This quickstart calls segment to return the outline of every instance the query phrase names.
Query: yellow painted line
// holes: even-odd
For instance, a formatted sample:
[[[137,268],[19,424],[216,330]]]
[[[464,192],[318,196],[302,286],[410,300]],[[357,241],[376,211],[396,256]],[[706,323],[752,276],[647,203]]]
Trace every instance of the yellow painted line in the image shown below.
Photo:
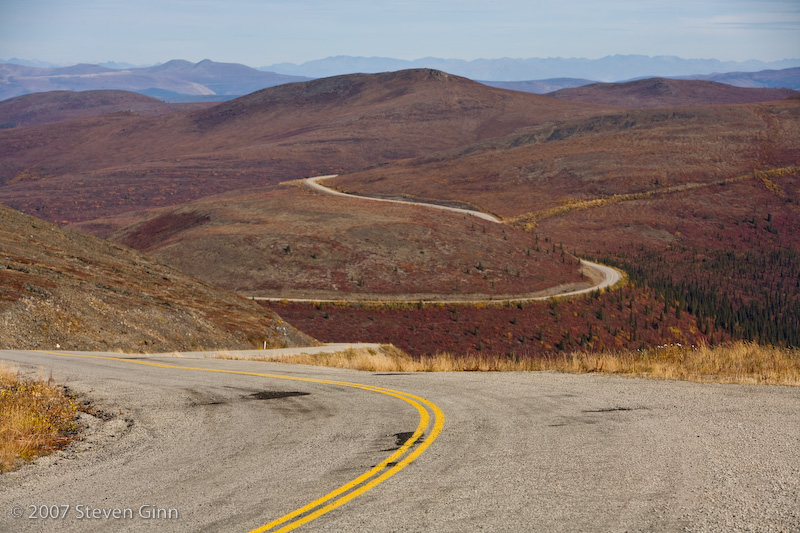
[[[422,401],[433,410],[435,417],[435,423],[430,435],[410,454],[392,468],[355,490],[325,506],[277,531],[279,532],[290,531],[334,509],[373,488],[382,482],[391,477],[404,468],[419,456],[437,438],[443,427],[444,421],[444,415],[439,408],[426,400]],[[266,531],[266,529],[259,529],[249,533]],[[413,395],[407,395],[413,397]]]
[[[250,532],[251,533],[262,533],[283,524],[287,524],[276,531],[281,532],[290,531],[323,515],[364,493],[393,476],[421,455],[440,434],[444,425],[444,414],[439,407],[424,398],[403,392],[381,387],[356,383],[253,372],[172,365],[147,361],[135,360],[118,357],[68,353],[37,350],[37,352],[62,356],[119,361],[129,363],[162,368],[244,375],[343,386],[381,393],[403,400],[416,408],[420,416],[420,421],[414,433],[391,455],[367,472],[318,499]],[[427,408],[433,413],[434,423],[430,432],[411,453],[406,454],[422,436],[430,423],[430,417]],[[385,469],[390,463],[395,463],[391,468]],[[396,461],[405,455],[404,459]],[[306,513],[310,513],[295,520]]]
[[[382,471],[389,464],[405,454],[408,450],[424,432],[429,422],[429,416],[426,410],[417,403],[397,394],[392,394],[387,392],[387,394],[400,398],[415,406],[420,414],[420,423],[412,436],[393,454],[364,474],[318,499],[286,515],[250,532],[251,533],[261,533],[293,519],[356,487]],[[313,519],[305,516],[277,531],[289,531]],[[362,493],[366,491],[359,489],[353,492]]]

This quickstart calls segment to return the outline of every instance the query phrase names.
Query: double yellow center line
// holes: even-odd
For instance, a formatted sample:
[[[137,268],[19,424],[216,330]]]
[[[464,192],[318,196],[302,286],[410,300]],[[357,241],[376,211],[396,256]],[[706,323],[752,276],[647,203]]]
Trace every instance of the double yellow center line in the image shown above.
[[[415,432],[391,455],[365,473],[316,500],[250,532],[259,533],[268,531],[283,532],[290,531],[317,518],[368,491],[396,474],[416,459],[429,447],[442,431],[445,417],[440,408],[426,399],[404,392],[381,387],[356,383],[241,371],[182,366],[116,357],[58,352],[40,351],[38,352],[63,356],[111,360],[162,368],[254,376],[341,386],[360,389],[383,394],[397,398],[413,406],[419,412],[420,420]]]

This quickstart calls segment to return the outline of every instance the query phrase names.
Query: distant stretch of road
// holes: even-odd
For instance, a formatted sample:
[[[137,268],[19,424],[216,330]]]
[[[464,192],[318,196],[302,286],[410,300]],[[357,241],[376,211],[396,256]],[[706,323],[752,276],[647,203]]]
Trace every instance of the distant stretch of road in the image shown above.
[[[441,303],[470,305],[495,302],[508,302],[512,303],[536,301],[545,301],[555,297],[570,297],[590,293],[596,290],[600,290],[612,287],[622,279],[622,274],[618,270],[602,264],[581,260],[584,270],[591,270],[598,274],[599,281],[590,287],[571,291],[560,291],[557,287],[550,290],[545,290],[546,295],[536,296],[502,297],[491,299],[438,299],[416,298],[405,300],[392,299],[391,302],[430,303]],[[253,300],[279,302],[283,301],[292,302],[319,303],[334,303],[344,301],[340,299],[300,298],[267,297],[252,297]],[[380,303],[385,300],[368,300],[357,300],[362,303]]]
[[[369,200],[393,203],[416,205],[437,209],[440,209],[474,216],[494,223],[502,223],[502,220],[490,214],[468,209],[453,207],[430,203],[418,202],[406,200],[377,198],[359,195],[343,193],[327,187],[318,182],[320,181],[339,176],[338,175],[327,175],[308,178],[305,182],[311,189],[319,192],[341,196],[352,198],[360,198]]]
[[[455,300],[449,299],[441,299],[431,300],[423,298],[414,298],[407,301],[413,302],[432,303],[443,302],[457,304],[471,304],[484,303],[492,301],[503,301],[518,302],[547,300],[554,297],[567,297],[576,296],[611,287],[618,283],[622,278],[622,273],[614,268],[585,260],[581,260],[584,270],[593,273],[592,278],[596,278],[596,282],[592,286],[576,290],[561,290],[557,287],[544,291],[545,295],[537,296],[506,297],[487,300],[471,298]],[[307,178],[304,183],[309,189],[325,194],[366,200],[420,206],[454,212],[473,216],[494,223],[503,224],[502,220],[490,214],[478,211],[435,204],[406,200],[378,198],[341,192],[323,185],[321,181],[338,176],[334,174]],[[342,300],[305,298],[255,297],[256,300],[271,301],[319,302],[336,302]]]

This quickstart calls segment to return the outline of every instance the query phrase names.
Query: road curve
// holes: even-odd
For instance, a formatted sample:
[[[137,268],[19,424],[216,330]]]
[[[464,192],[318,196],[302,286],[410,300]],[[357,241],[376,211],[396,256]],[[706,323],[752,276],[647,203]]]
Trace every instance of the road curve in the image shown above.
[[[93,429],[68,449],[0,477],[0,531],[254,531],[344,487],[388,460],[383,472],[390,470],[394,454],[411,441],[410,454],[434,434],[436,413],[417,397],[436,405],[447,417],[446,427],[431,446],[398,473],[301,527],[300,531],[441,532],[472,531],[800,531],[800,456],[797,452],[800,418],[800,387],[721,385],[543,372],[471,373],[371,373],[328,368],[247,361],[92,354],[101,358],[0,350],[0,359],[34,370],[89,397],[106,416],[90,419]],[[77,518],[77,505],[98,509],[178,509],[178,518]],[[13,517],[14,507],[70,505],[70,515],[55,521]],[[418,433],[423,416],[409,401],[376,391],[391,390],[424,407],[431,420],[422,435]],[[286,520],[271,530],[284,530],[294,524]],[[340,501],[337,493],[316,509]]]
[[[623,279],[623,274],[617,269],[597,263],[584,260],[580,260],[584,270],[594,273],[593,278],[597,278],[596,283],[589,287],[572,291],[558,292],[557,287],[542,296],[507,297],[495,299],[439,299],[431,300],[423,298],[415,298],[407,301],[413,303],[435,303],[474,304],[498,301],[520,302],[549,300],[554,297],[569,297],[581,295],[612,287]],[[444,210],[474,216],[493,223],[503,224],[502,220],[490,214],[478,211],[435,204],[402,200],[378,198],[353,194],[344,193],[325,186],[319,182],[339,176],[336,174],[306,178],[302,183],[311,189],[324,194],[375,201],[412,205]],[[340,302],[346,300],[302,298],[254,297],[255,300],[268,301],[313,302]],[[378,301],[358,300],[362,303],[380,303]]]
[[[403,200],[379,198],[345,193],[332,189],[321,184],[320,181],[339,176],[336,174],[307,178],[304,183],[313,190],[324,193],[351,198],[358,198],[368,200],[411,205],[415,205],[444,210],[470,215],[494,223],[502,223],[502,220],[490,214],[478,211],[441,205],[430,203],[418,202],[407,200]]]
[[[0,358],[24,367],[47,365],[57,380],[68,380],[70,389],[92,396],[100,410],[111,409],[109,417],[120,416],[102,432],[112,434],[109,440],[90,432],[91,446],[78,445],[39,461],[43,465],[62,463],[62,468],[28,467],[0,479],[0,531],[36,531],[58,511],[60,531],[105,531],[122,521],[125,531],[151,527],[153,510],[168,510],[159,529],[177,531],[216,530],[287,531],[313,521],[373,489],[413,463],[438,437],[444,425],[444,414],[434,403],[416,395],[377,385],[285,373],[265,373],[266,365],[244,361],[198,360],[185,352],[179,358],[78,352],[0,351]],[[296,474],[312,476],[304,490],[286,489],[287,481]],[[332,465],[337,474],[318,477],[320,462]],[[318,432],[334,443],[323,447]],[[81,460],[94,455],[93,463]]]
[[[353,300],[362,304],[380,304],[389,302],[433,304],[440,303],[466,305],[471,305],[489,303],[512,303],[538,301],[545,301],[557,298],[577,296],[612,287],[623,279],[621,272],[611,267],[602,264],[581,260],[583,268],[597,273],[599,281],[590,287],[572,291],[559,292],[555,289],[551,290],[548,295],[538,296],[510,297],[500,297],[493,299],[438,299],[416,298],[405,300]],[[253,300],[275,302],[324,303],[342,303],[350,300],[332,299],[305,298],[260,297],[251,297]]]

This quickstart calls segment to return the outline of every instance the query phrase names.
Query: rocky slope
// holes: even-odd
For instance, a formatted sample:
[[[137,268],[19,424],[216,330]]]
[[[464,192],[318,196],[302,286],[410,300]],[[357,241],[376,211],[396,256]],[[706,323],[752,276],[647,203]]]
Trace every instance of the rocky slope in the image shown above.
[[[230,349],[251,349],[266,344],[270,347],[312,345],[317,342],[284,322],[278,316],[255,303],[196,280],[130,249],[52,225],[0,205],[0,349],[56,349],[140,352],[159,352],[179,350]]]

